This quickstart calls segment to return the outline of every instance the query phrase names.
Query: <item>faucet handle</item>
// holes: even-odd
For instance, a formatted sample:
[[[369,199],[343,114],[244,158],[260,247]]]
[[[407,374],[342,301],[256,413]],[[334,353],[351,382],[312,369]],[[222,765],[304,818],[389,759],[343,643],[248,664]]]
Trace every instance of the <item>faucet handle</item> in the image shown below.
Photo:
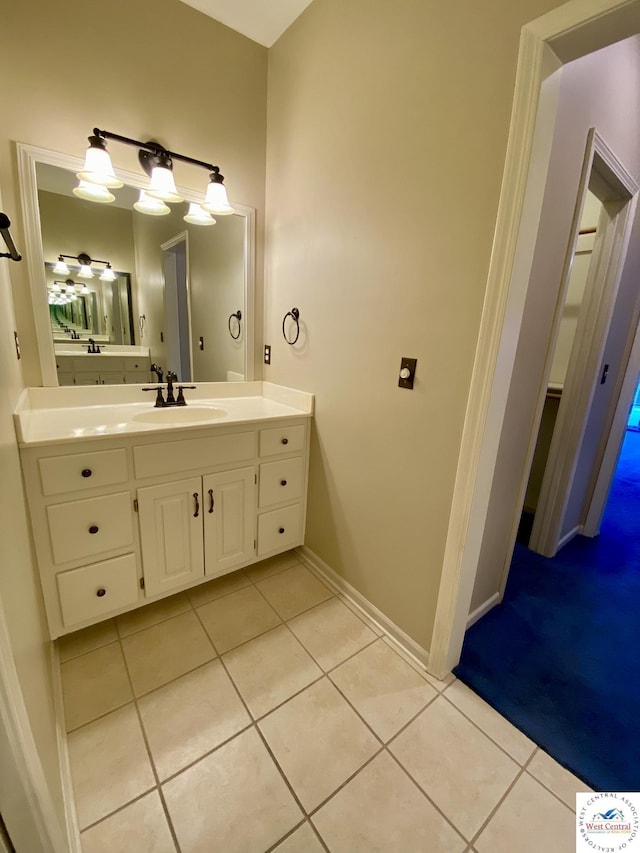
[[[154,407],[165,407],[166,403],[164,399],[162,394],[163,390],[163,386],[155,386],[151,387],[144,387],[140,390],[147,391],[156,391],[157,393],[156,399]]]
[[[176,401],[176,405],[181,406],[186,406],[187,404],[183,393],[183,389],[194,389],[197,387],[194,385],[178,385],[178,396]]]

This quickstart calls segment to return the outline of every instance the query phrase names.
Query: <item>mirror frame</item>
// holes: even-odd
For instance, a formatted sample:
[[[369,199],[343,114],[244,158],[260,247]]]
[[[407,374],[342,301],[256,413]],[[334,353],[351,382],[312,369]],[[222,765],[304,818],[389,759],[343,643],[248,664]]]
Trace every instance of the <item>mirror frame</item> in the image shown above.
[[[78,172],[83,168],[83,160],[75,156],[17,142],[18,177],[22,198],[25,256],[29,278],[33,316],[35,327],[42,387],[58,387],[55,353],[48,307],[44,259],[38,200],[36,165],[40,163]],[[235,213],[243,217],[245,222],[245,257],[243,315],[245,335],[245,381],[252,381],[254,376],[255,288],[255,209],[230,201]],[[143,190],[148,182],[146,176],[118,168],[118,174],[127,185]],[[178,191],[186,201],[202,201],[201,193],[179,186]]]

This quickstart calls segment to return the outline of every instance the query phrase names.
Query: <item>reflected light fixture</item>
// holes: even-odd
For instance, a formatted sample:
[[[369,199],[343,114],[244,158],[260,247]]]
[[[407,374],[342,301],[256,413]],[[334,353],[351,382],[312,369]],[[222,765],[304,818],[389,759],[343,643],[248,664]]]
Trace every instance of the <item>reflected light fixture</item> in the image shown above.
[[[115,201],[115,196],[109,192],[108,188],[103,186],[93,184],[81,179],[79,185],[73,189],[73,194],[78,197],[93,202],[106,204]]]
[[[87,253],[81,252],[76,256],[60,254],[57,262],[53,269],[54,273],[64,275],[70,275],[69,266],[65,263],[65,259],[73,260],[79,263],[79,270],[76,274],[77,278],[86,279],[94,278],[94,273],[92,269],[92,264],[101,264],[105,266],[99,277],[101,281],[115,281],[117,277],[111,266],[110,262],[106,260],[92,259]],[[67,283],[75,284],[72,280],[68,278]]]
[[[173,161],[176,160],[207,169],[210,181],[207,188],[205,198],[201,205],[202,211],[198,212],[191,206],[184,220],[199,225],[210,225],[215,223],[207,219],[205,214],[231,215],[234,211],[229,203],[224,183],[219,167],[169,150],[155,141],[143,142],[94,127],[86,154],[84,168],[76,175],[80,180],[79,186],[74,189],[74,193],[84,199],[105,203],[116,199],[107,189],[124,186],[114,171],[106,145],[107,139],[137,147],[140,165],[150,178],[150,182],[134,205],[135,210],[150,215],[164,215],[169,212],[151,201],[175,203],[183,201],[176,188],[173,172]]]
[[[170,210],[169,206],[159,199],[148,196],[144,190],[140,190],[139,198],[137,202],[134,203],[134,208],[141,213],[149,215],[160,216],[169,214]]]
[[[203,209],[202,205],[196,202],[190,202],[188,213],[183,217],[184,221],[190,224],[202,226],[207,226],[214,225],[216,221],[211,215],[210,213]]]
[[[59,254],[58,260],[55,265],[53,269],[53,273],[60,275],[69,275],[70,271],[67,265],[64,261],[64,256]]]

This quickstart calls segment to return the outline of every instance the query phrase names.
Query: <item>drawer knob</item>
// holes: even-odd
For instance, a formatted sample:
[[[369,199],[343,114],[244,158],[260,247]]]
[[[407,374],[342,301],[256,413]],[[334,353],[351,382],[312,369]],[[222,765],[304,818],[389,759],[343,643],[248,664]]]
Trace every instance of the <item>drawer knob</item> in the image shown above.
[[[105,596],[106,593],[106,589],[104,588],[99,588],[96,593],[97,597],[101,597]]]
[[[89,528],[89,533],[91,534],[95,534],[99,531],[99,527],[96,525],[91,525]]]
[[[282,439],[281,442],[283,445],[287,445],[288,443],[288,437],[287,439],[286,437]]]
[[[285,528],[281,527],[279,529],[279,533],[282,534],[285,532]]]
[[[287,485],[287,481],[285,480],[281,480],[280,483],[280,485],[284,487],[285,486]]]
[[[82,470],[81,474],[83,478],[88,478],[92,476],[92,471],[90,468],[86,468]]]

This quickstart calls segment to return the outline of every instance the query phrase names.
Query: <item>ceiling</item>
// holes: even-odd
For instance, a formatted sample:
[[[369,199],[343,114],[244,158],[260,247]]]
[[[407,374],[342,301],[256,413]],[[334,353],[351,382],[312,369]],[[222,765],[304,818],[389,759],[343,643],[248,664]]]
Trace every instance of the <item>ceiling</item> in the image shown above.
[[[188,5],[257,42],[267,47],[271,46],[290,25],[306,8],[313,0],[181,0]]]

